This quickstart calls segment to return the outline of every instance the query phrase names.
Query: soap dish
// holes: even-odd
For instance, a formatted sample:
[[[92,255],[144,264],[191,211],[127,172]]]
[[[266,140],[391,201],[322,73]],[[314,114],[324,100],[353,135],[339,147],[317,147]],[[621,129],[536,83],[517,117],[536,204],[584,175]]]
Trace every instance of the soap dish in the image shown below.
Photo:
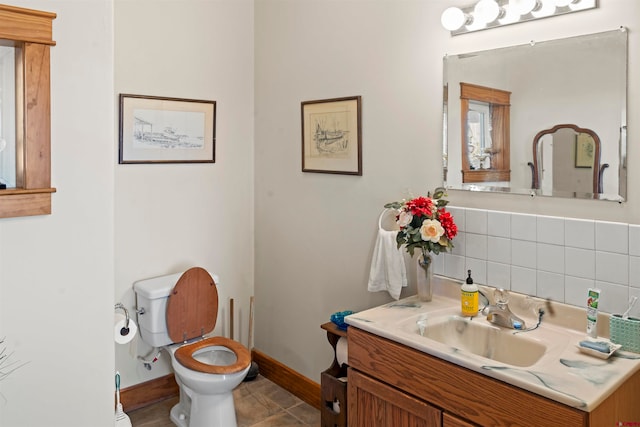
[[[576,345],[581,352],[601,359],[607,359],[616,351],[623,347],[619,344],[615,344],[605,340],[597,340],[596,342],[606,342],[609,346],[609,352],[604,352],[600,351],[590,348],[581,346],[580,343],[576,344]]]

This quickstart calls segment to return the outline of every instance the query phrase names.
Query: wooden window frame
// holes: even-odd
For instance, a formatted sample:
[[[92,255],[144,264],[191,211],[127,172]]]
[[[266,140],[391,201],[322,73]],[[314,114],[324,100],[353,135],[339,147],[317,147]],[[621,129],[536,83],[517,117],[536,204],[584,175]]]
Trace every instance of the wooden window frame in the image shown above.
[[[50,47],[56,45],[52,37],[52,22],[56,17],[55,13],[4,5],[0,5],[0,40],[8,40],[20,47],[19,52],[16,57],[16,142],[18,155],[16,161],[16,188],[0,189],[0,218],[4,218],[51,214],[51,194],[57,190],[51,187],[51,144],[50,93]]]
[[[468,183],[499,181],[510,181],[510,92],[492,88],[461,82],[460,87],[461,110],[462,176],[462,183]],[[468,144],[467,119],[470,100],[489,103],[495,113],[492,119],[494,123],[491,133],[492,139],[492,144],[498,151],[491,160],[492,164],[492,169],[471,170],[468,155]],[[500,124],[495,122],[499,116]]]

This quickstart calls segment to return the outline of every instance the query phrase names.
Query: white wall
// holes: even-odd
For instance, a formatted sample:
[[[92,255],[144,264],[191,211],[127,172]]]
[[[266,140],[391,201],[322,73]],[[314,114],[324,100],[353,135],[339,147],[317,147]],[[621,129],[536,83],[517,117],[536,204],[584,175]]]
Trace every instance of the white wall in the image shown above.
[[[115,299],[131,309],[135,308],[135,297],[132,286],[135,281],[156,276],[180,272],[192,266],[203,267],[220,276],[219,300],[222,323],[217,326],[217,334],[228,336],[228,317],[229,297],[235,300],[235,337],[247,345],[249,299],[253,292],[253,4],[250,0],[222,0],[208,1],[170,0],[159,2],[155,0],[133,1],[115,0],[115,98],[119,93],[211,100],[217,101],[216,142],[216,164],[171,164],[115,165]],[[151,349],[139,341],[135,347],[116,345],[116,368],[120,370],[123,388],[170,372],[168,355],[164,354],[150,372],[134,357]]]
[[[604,2],[595,10],[453,37],[440,26],[440,14],[449,5],[467,5],[470,1],[378,0],[264,0],[256,2],[256,214],[256,347],[318,382],[321,371],[330,366],[331,354],[320,324],[329,320],[330,313],[345,309],[360,310],[389,300],[388,295],[367,293],[366,284],[378,217],[384,203],[405,197],[407,188],[420,195],[441,183],[442,56],[520,44],[534,40],[551,39],[611,30],[623,25],[629,28],[629,76],[637,75],[639,55],[640,4],[633,0]],[[300,105],[302,101],[361,94],[363,106],[363,177],[302,173],[300,162]],[[638,223],[638,190],[631,185],[627,203],[604,202],[451,191],[448,197],[456,206]],[[634,141],[633,122],[640,106],[637,80],[629,79],[629,141]],[[637,182],[639,156],[629,144],[629,183]]]
[[[58,42],[51,50],[52,185],[58,189],[52,196],[52,215],[0,220],[0,337],[6,336],[6,345],[16,362],[29,362],[0,382],[0,425],[9,427],[58,426],[113,426],[113,343],[112,338],[114,262],[113,249],[114,131],[112,15],[110,1],[20,0],[11,3],[18,6],[55,12],[58,16],[53,23],[53,38]]]

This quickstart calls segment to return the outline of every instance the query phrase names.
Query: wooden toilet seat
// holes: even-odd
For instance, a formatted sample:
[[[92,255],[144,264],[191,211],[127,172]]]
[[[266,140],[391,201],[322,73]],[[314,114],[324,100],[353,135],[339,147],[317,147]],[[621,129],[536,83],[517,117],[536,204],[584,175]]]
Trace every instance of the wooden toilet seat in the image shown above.
[[[169,295],[166,310],[167,331],[169,336],[174,343],[184,342],[201,337],[211,332],[215,327],[218,311],[218,296],[215,281],[205,269],[199,267],[195,267],[186,271],[180,278]],[[174,354],[177,361],[183,366],[194,371],[213,374],[232,374],[247,368],[251,363],[251,356],[249,350],[238,342],[224,337],[211,337],[190,344],[186,344],[176,350]],[[194,359],[193,354],[199,350],[214,346],[225,347],[233,352],[237,359],[234,364],[220,366],[207,364]]]
[[[231,374],[239,372],[251,365],[251,356],[249,350],[244,346],[238,342],[224,337],[212,337],[189,344],[184,345],[175,351],[174,356],[179,363],[189,369],[199,372],[214,374]],[[202,349],[215,346],[224,347],[232,351],[236,356],[236,362],[229,365],[212,365],[204,363],[194,359],[193,354]]]

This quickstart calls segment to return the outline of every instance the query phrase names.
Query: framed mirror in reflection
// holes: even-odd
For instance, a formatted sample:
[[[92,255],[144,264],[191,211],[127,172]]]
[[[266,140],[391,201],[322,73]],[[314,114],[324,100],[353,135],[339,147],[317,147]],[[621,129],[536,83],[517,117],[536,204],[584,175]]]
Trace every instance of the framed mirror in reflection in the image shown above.
[[[622,28],[614,31],[459,55],[449,55],[444,58],[444,117],[443,142],[444,184],[447,188],[476,191],[489,191],[548,196],[623,201],[626,197],[626,103],[627,81],[627,32]],[[591,151],[593,167],[585,167],[585,152],[576,149],[594,147],[583,134],[592,138],[591,132],[598,142],[598,151]],[[556,127],[554,132],[543,133]]]

